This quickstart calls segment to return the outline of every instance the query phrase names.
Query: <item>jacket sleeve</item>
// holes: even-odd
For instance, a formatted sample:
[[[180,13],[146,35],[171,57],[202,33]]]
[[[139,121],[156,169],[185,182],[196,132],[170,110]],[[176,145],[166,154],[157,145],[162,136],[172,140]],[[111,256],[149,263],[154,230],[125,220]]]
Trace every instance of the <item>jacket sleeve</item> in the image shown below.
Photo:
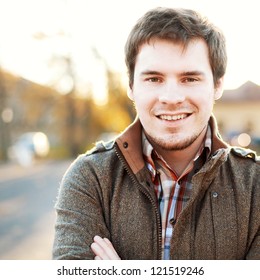
[[[55,227],[55,235],[53,249],[53,259],[93,259],[94,256],[90,248],[94,236],[97,235],[104,237],[110,238],[108,230],[106,226],[102,211],[102,192],[100,189],[99,182],[92,167],[87,167],[87,165],[83,155],[74,162],[63,177],[59,191],[58,198],[55,206],[57,215]]]
[[[259,230],[255,238],[254,239],[249,251],[246,257],[247,260],[260,260],[260,230]]]
[[[258,159],[257,163],[258,163],[256,172],[252,175],[255,179],[253,184],[254,186],[253,190],[254,190],[251,197],[251,204],[252,204],[251,208],[249,224],[251,225],[251,231],[249,231],[249,240],[252,240],[251,244],[246,256],[246,259],[251,260],[260,260],[260,181],[259,177],[260,167],[260,162]]]
[[[251,231],[249,231],[249,240],[252,240],[251,244],[246,256],[246,259],[251,260],[260,260],[260,185],[258,177],[257,178],[257,182],[255,186],[255,191],[252,196],[252,203],[250,219],[249,223],[251,226]]]

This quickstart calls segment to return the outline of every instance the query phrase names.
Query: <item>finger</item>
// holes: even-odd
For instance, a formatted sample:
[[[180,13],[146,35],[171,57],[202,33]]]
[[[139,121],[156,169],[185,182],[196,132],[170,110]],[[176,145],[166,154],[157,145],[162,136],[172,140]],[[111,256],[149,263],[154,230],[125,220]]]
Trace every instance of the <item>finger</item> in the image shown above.
[[[108,246],[113,247],[112,243],[111,242],[108,238],[103,238],[103,239]]]
[[[113,245],[109,239],[105,238],[104,239],[105,242],[114,253],[115,254],[118,256],[118,259],[119,257]]]
[[[102,238],[99,236],[95,236],[94,238],[94,242],[96,243],[105,250],[109,250],[109,249],[113,248],[113,246],[111,242],[106,238]]]
[[[109,259],[108,254],[107,256],[106,252],[98,243],[94,242],[91,244],[91,248],[93,252],[93,253],[101,259],[104,260]]]
[[[103,259],[114,259],[115,255],[115,252],[112,244],[107,242],[102,238],[99,236],[95,236],[94,239],[94,244],[96,244],[99,246],[94,246],[94,247],[98,253],[99,256]]]
[[[95,236],[94,239],[94,243],[98,244],[101,249],[102,247],[103,252],[100,251],[98,251],[102,253],[99,255],[103,258],[101,259],[114,259],[112,260],[118,259],[116,260],[120,259],[111,242],[106,238],[104,238],[104,239],[99,236]]]

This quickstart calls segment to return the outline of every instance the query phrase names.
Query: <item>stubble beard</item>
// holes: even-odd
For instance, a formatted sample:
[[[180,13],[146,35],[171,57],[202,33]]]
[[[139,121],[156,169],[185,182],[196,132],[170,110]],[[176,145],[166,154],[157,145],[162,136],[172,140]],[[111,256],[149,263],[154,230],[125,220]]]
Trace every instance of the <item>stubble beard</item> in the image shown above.
[[[202,130],[184,139],[181,139],[181,140],[176,137],[175,133],[172,133],[172,136],[168,137],[168,139],[162,138],[163,137],[149,136],[147,134],[147,137],[152,145],[156,148],[156,147],[163,150],[168,151],[180,151],[185,149],[191,146],[198,138],[204,130],[204,127]]]

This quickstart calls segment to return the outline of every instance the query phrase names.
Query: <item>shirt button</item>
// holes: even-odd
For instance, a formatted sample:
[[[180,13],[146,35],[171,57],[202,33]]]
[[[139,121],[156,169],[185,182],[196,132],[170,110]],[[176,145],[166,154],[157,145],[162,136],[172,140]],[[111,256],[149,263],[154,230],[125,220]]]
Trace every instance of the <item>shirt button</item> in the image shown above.
[[[212,195],[213,198],[217,198],[218,197],[218,193],[217,192],[213,192]]]

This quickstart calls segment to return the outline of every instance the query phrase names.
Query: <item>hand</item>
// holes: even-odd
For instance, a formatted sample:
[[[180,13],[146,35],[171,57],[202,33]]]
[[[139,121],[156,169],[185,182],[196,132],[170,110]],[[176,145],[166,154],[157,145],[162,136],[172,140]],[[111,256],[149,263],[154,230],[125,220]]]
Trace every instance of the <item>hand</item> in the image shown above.
[[[106,238],[101,238],[100,236],[96,236],[94,237],[94,241],[91,245],[91,248],[93,252],[95,255],[95,260],[120,260],[120,258],[114,248],[111,242]]]

